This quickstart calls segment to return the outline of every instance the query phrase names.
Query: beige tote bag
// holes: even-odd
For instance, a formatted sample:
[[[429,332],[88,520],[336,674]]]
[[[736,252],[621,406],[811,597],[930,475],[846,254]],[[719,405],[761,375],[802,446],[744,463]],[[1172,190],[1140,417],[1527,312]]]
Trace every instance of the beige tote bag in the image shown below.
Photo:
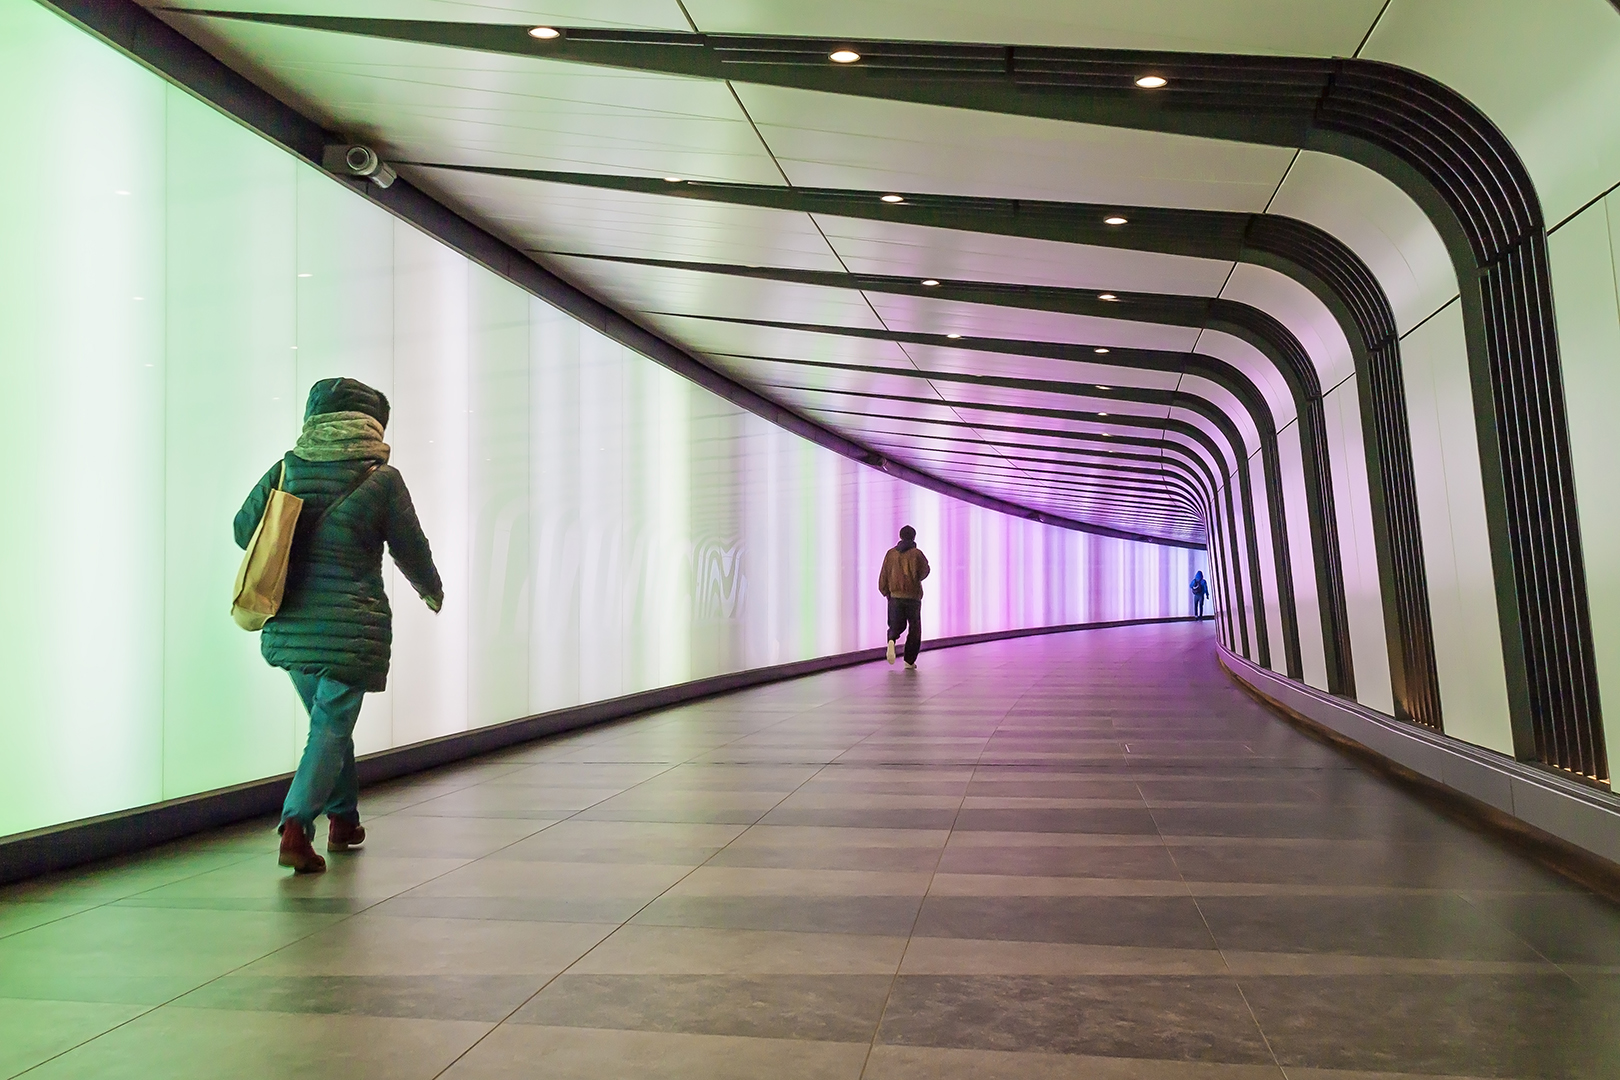
[[[304,501],[282,489],[285,477],[285,461],[274,488],[270,492],[263,515],[248,545],[236,577],[231,613],[236,624],[246,630],[257,631],[278,611],[283,598],[294,535]]]

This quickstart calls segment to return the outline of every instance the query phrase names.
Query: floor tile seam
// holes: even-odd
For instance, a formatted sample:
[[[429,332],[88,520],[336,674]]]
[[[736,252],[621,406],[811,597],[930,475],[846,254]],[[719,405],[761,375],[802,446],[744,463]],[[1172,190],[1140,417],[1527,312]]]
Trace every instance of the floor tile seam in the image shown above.
[[[324,932],[328,929],[352,918],[360,912],[354,912],[312,929],[307,933],[233,967],[181,992],[166,1000],[157,1003],[133,1016],[36,1063],[14,1077],[21,1077],[59,1058],[177,1002],[189,995],[201,990],[283,950]]]
[[[453,1058],[444,1068],[434,1075],[434,1080],[445,1075],[486,1039],[558,980],[567,974],[642,913],[712,861],[754,825],[749,825],[736,837],[710,855],[639,907],[611,931],[553,975],[505,1016],[496,1022],[482,1035]],[[791,792],[786,793],[776,805],[778,806],[822,771],[824,765]]]
[[[185,875],[147,889],[129,893],[85,906],[79,909],[18,930],[0,934],[1,940],[60,922],[89,912],[116,905],[124,901],[223,869],[262,857],[256,853],[244,852],[237,858],[194,874]]]
[[[570,815],[514,840],[476,858],[463,860],[459,864],[378,899],[356,910],[347,913],[307,935],[288,942],[259,956],[186,992],[194,992],[249,965],[263,961],[305,940],[309,937],[339,925],[392,900],[396,899],[451,874],[489,858],[499,852],[523,842],[575,816]]]
[[[1227,977],[1243,1002],[1256,1031],[1260,1036],[1273,1064],[1286,1079],[1287,1073],[1244,990],[1238,976],[1227,956],[1226,951],[1215,934],[1198,896],[1194,894],[1169,845],[1165,843],[1165,849],[1199,915],[1212,944],[1219,955]],[[1147,812],[1153,818],[1153,808],[1149,807]],[[1160,828],[1155,817],[1155,829]]]
[[[1454,893],[1472,909],[1480,914],[1491,924],[1509,934],[1512,938],[1531,950],[1544,962],[1552,967],[1573,984],[1579,986],[1581,982],[1576,975],[1537,946],[1493,914],[1479,905],[1473,895],[1459,891]]]
[[[963,805],[967,798],[965,789],[951,823],[946,832],[945,841],[940,845],[933,867],[929,872],[928,885],[919,901],[912,924],[908,931],[882,1004],[878,1012],[870,1043],[860,1071],[857,1075],[857,1080],[863,1080],[879,1041],[884,1020],[905,963],[906,957],[920,921],[922,910],[932,892],[940,864],[948,847]]]

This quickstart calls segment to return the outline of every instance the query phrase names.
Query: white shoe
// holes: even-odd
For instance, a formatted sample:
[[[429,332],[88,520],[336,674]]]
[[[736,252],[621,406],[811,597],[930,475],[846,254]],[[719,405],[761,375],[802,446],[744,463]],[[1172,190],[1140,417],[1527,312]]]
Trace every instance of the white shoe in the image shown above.
[[[916,670],[917,666],[914,662],[907,661],[905,665],[907,669]]]
[[[886,660],[891,665],[895,664],[896,656],[896,643],[892,640],[888,640],[886,646]]]

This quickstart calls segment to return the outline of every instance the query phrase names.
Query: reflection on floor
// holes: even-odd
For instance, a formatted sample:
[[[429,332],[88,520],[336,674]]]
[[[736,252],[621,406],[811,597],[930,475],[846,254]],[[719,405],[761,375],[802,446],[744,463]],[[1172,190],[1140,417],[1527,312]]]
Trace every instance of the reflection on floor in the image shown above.
[[[1347,1080],[1387,1074],[1563,1078],[1620,1076],[1620,911],[1440,816],[1272,718],[1219,673],[1207,625],[1082,632],[925,654],[916,673],[879,663],[726,697],[512,751],[366,793],[370,843],[319,877],[294,879],[276,867],[268,823],[212,835],[122,863],[0,893],[0,1076],[61,1077],[697,1078],[1100,1078],[1104,1080]]]

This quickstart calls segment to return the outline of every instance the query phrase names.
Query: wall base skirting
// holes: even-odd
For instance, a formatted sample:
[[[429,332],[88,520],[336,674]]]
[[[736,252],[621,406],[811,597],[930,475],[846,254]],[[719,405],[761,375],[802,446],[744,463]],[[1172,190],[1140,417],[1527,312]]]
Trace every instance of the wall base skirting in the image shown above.
[[[134,853],[196,833],[279,812],[292,776],[288,773],[251,782],[0,838],[0,885],[116,856]],[[539,739],[743,689],[878,660],[884,656],[884,649],[867,649],[720,675],[517,719],[386,750],[359,758],[357,764],[363,787]],[[925,643],[924,652],[1021,637],[1127,626],[1196,621],[1188,616],[1024,628],[943,638]]]
[[[1620,798],[1584,783],[1439,734],[1289,679],[1229,651],[1223,644],[1218,650],[1221,664],[1240,685],[1270,706],[1318,734],[1447,799],[1472,818],[1534,845],[1540,860],[1612,896],[1620,896]]]

